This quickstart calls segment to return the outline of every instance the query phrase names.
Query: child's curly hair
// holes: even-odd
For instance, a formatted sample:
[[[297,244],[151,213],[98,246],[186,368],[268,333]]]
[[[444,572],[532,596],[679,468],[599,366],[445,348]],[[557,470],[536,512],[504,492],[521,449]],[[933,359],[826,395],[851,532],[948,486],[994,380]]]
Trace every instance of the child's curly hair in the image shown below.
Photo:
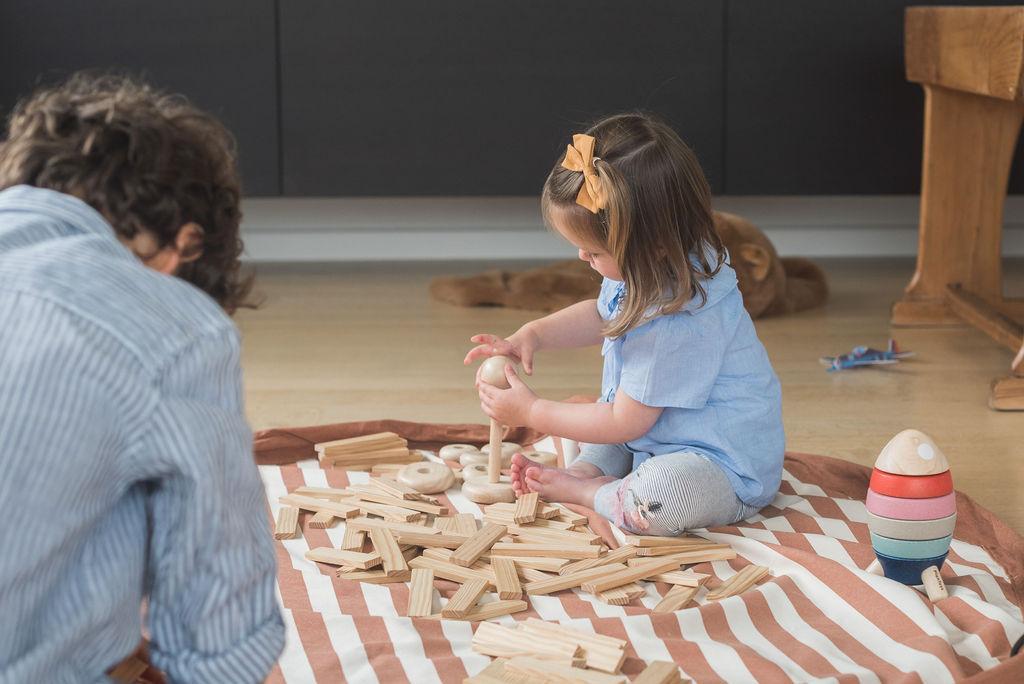
[[[217,119],[189,103],[183,96],[170,95],[123,76],[78,73],[58,86],[40,89],[18,104],[10,116],[6,140],[0,141],[0,190],[20,183],[76,195],[102,214],[121,238],[132,239],[142,231],[153,236],[161,249],[173,244],[180,228],[191,221],[201,226],[203,237],[200,256],[182,263],[176,275],[202,289],[231,314],[246,302],[253,281],[240,273],[240,189],[233,137]]]

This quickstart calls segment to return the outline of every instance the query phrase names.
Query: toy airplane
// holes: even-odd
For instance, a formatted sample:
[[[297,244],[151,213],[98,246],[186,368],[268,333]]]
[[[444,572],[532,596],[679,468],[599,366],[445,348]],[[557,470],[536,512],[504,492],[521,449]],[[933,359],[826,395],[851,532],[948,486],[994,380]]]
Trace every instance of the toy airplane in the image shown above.
[[[820,362],[827,367],[827,371],[831,372],[864,366],[885,365],[897,364],[901,359],[913,356],[913,352],[900,350],[895,340],[890,338],[887,350],[879,350],[863,346],[857,346],[849,354],[845,354],[835,357],[821,357]]]

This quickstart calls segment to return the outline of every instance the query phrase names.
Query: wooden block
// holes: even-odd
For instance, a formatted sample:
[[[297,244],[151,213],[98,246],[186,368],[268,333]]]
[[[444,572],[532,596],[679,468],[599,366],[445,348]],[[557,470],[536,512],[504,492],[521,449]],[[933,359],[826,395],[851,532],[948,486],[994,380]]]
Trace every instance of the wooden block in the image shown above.
[[[453,530],[454,517],[446,516],[439,516],[434,518],[431,526],[443,533]]]
[[[487,620],[506,615],[527,610],[529,606],[527,602],[522,600],[508,600],[506,601],[497,601],[479,605],[468,611],[462,619],[468,621],[476,621]],[[433,619],[442,619],[442,615],[440,613],[429,616]]]
[[[362,551],[365,543],[366,535],[366,531],[355,529],[350,526],[346,526],[340,549],[351,551]]]
[[[653,609],[653,613],[666,613],[673,612],[682,608],[691,602],[699,590],[699,586],[686,586],[678,585],[672,587],[662,598],[660,602]]]
[[[279,508],[274,535],[274,540],[290,539],[299,535],[299,527],[298,520],[299,508],[292,506],[288,506]]]
[[[633,583],[604,591],[594,595],[601,601],[610,605],[625,605],[646,594],[646,590],[638,584]]]
[[[536,515],[537,519],[552,519],[558,517],[560,514],[560,508],[555,505],[540,500]]]
[[[710,575],[702,573],[698,573],[688,570],[679,570],[675,571],[671,571],[651,576],[647,580],[658,582],[663,582],[677,586],[697,587],[702,585],[709,579]]]
[[[475,606],[488,587],[488,583],[478,579],[471,579],[463,584],[451,598],[441,612],[442,617],[452,619],[463,619],[467,613]]]
[[[304,486],[294,489],[290,494],[306,496],[338,502],[346,502],[352,498],[352,493],[346,489],[317,487],[309,486]]]
[[[385,492],[396,498],[411,501],[419,501],[421,496],[418,491],[394,479],[385,477],[372,480],[373,485],[381,489]]]
[[[441,532],[433,528],[423,526],[418,524],[379,520],[365,517],[359,517],[346,521],[347,528],[366,531],[373,528],[381,528],[390,530],[393,533],[406,532],[417,533],[438,534]]]
[[[467,567],[471,565],[501,537],[507,533],[504,526],[488,523],[484,528],[473,535],[455,550],[451,557],[451,563]]]
[[[407,562],[411,568],[425,568],[433,570],[435,577],[446,579],[460,583],[464,583],[472,579],[481,579],[487,581],[489,585],[493,586],[495,582],[493,571],[459,566],[449,561],[441,560],[424,555]]]
[[[504,679],[504,665],[505,659],[501,658],[495,658],[490,664],[477,674],[462,680],[462,684],[508,684]],[[485,625],[491,623],[481,623]]]
[[[633,559],[637,561],[636,565],[640,565],[642,561],[654,562],[660,560],[675,560],[678,565],[686,565],[718,560],[730,560],[736,558],[736,553],[732,549],[727,547],[707,550],[703,549],[698,549],[673,553],[665,555],[653,557],[648,557]]]
[[[516,567],[519,577],[527,583],[534,582],[543,582],[557,577],[557,575],[552,573],[536,569],[516,563]]]
[[[583,559],[567,565],[558,570],[558,573],[563,575],[570,574],[591,568],[612,563],[623,563],[633,558],[637,551],[636,547],[628,546],[623,546],[608,552],[596,558]]]
[[[754,565],[748,565],[742,569],[732,577],[714,590],[709,592],[707,596],[708,600],[716,601],[736,595],[745,591],[753,586],[769,572],[767,567]]]
[[[516,567],[516,565],[511,559],[502,557],[495,557],[492,561],[492,567],[495,577],[495,583],[500,599],[505,600],[522,598],[522,589]]]
[[[374,464],[370,470],[371,475],[384,476],[394,476],[406,466],[406,463],[398,463],[394,464]]]
[[[921,579],[928,597],[932,602],[948,598],[948,591],[944,582],[941,577],[939,568],[935,566],[930,566],[921,574]]]
[[[537,518],[523,527],[531,528],[546,528],[556,530],[574,531],[574,526],[567,522],[563,522],[559,520],[549,520]],[[508,526],[516,526],[513,514],[501,512],[495,513],[487,512],[484,516],[484,520]]]
[[[608,636],[566,627],[552,622],[548,622],[534,618],[529,618],[520,625],[520,629],[540,635],[549,643],[565,642],[577,645],[582,649],[586,667],[612,674],[619,673],[625,660],[626,641]]]
[[[434,586],[433,587],[434,575],[433,569],[427,568],[416,568],[411,571],[411,584],[406,615],[410,617],[426,617],[432,614]]]
[[[328,547],[318,547],[305,552],[305,557],[309,560],[334,565],[343,565],[365,570],[378,566],[382,563],[382,557],[377,553],[365,553],[335,549]]]
[[[404,572],[393,575],[388,575],[382,570],[354,571],[344,572],[340,568],[335,575],[340,579],[358,581],[373,584],[379,584],[402,583],[410,581],[411,577],[411,571],[407,570]]]
[[[313,529],[325,529],[331,527],[339,519],[328,511],[321,510],[315,513],[308,521],[308,526]]]
[[[320,461],[322,465],[332,465],[343,468],[352,465],[363,465],[367,467],[382,463],[407,463],[419,461],[418,457],[413,455],[406,447],[398,447],[372,451],[337,454],[330,452],[320,454]]]
[[[336,440],[314,444],[315,451],[320,452],[330,451],[338,453],[373,450],[397,444],[407,445],[407,440],[392,432],[382,432],[368,435]]]
[[[474,651],[494,657],[509,657],[524,655],[543,658],[547,660],[556,659],[570,665],[578,661],[583,664],[582,655],[583,651],[577,644],[560,641],[553,641],[524,630],[508,628],[495,623],[484,622],[480,624],[473,636],[472,645]]]
[[[598,535],[589,533],[540,527],[507,525],[508,533],[519,538],[523,541],[531,543],[577,544],[587,544],[600,545],[604,542]]]
[[[567,559],[591,559],[598,558],[604,551],[603,547],[592,545],[567,545],[516,543],[505,543],[497,542],[491,547],[489,552],[491,556],[549,557]]]
[[[545,504],[545,506],[549,506],[556,509],[556,518],[575,525],[583,525],[588,524],[589,520],[586,516],[578,513],[569,509],[565,506],[561,504],[556,503],[554,504]]]
[[[666,571],[677,569],[679,564],[675,559],[653,561],[637,567],[630,567],[614,572],[596,575],[581,585],[582,590],[595,594],[616,587],[635,582]],[[592,571],[598,571],[611,566],[606,566],[592,569]]]
[[[447,515],[450,510],[446,507],[421,501],[401,499],[390,495],[374,493],[360,492],[353,492],[353,499],[387,505],[401,509],[414,511],[436,515]]]
[[[395,506],[388,505],[369,502],[361,500],[353,499],[352,504],[358,507],[363,515],[379,515],[388,521],[399,522],[413,522],[419,519],[420,512]]]
[[[389,575],[394,575],[404,572],[409,569],[402,553],[394,537],[390,531],[377,528],[369,530],[369,536],[376,552],[380,555],[385,573]]]
[[[467,513],[460,513],[454,516],[454,520],[451,531],[457,534],[469,536],[475,535],[478,530],[475,515]]]
[[[707,543],[701,544],[677,546],[642,547],[637,549],[637,557],[649,557],[666,556],[679,553],[710,551],[716,551],[724,549],[730,549],[729,544],[719,544]]]
[[[416,533],[406,532],[399,532],[397,535],[397,543],[417,546],[427,548],[446,548],[453,549],[457,548],[469,538],[463,535],[447,534]]]
[[[581,668],[569,667],[541,659],[518,656],[509,659],[505,664],[506,680],[510,672],[522,679],[511,681],[536,682],[546,682],[554,684],[626,684],[629,680],[624,676],[604,673]]]
[[[346,519],[355,517],[359,515],[359,508],[350,504],[331,501],[308,496],[291,494],[285,496],[279,497],[279,502],[283,504],[314,512],[325,511],[329,512],[337,517]]]
[[[641,548],[646,548],[668,546],[685,546],[693,544],[714,544],[716,543],[700,537],[688,536],[673,537],[655,536],[631,535],[625,535],[625,544]]]
[[[530,492],[519,497],[515,505],[514,516],[514,522],[520,525],[531,522],[537,518],[538,509],[540,502],[538,492]]]
[[[626,570],[626,566],[619,564],[609,564],[609,565],[593,568],[569,575],[556,576],[543,580],[529,582],[522,587],[529,595],[544,595],[580,586],[585,582],[609,574],[613,574],[620,571]],[[621,583],[627,584],[635,580],[629,580]]]
[[[493,558],[487,557],[492,563],[496,561],[500,558],[514,562],[518,567],[529,568],[547,573],[558,573],[564,567],[571,562],[567,559],[559,558],[537,557],[509,556],[497,556]]]
[[[660,661],[653,661],[633,680],[633,684],[679,684],[681,677],[679,668],[674,662]]]

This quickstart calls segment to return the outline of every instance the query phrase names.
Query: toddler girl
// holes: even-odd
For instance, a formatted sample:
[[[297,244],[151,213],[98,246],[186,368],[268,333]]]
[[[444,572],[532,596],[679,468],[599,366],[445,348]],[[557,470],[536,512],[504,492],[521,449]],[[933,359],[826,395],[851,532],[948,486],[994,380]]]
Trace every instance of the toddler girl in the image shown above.
[[[530,375],[537,350],[601,345],[604,362],[601,401],[591,405],[541,400],[507,367],[510,390],[477,382],[482,406],[486,414],[507,425],[523,425],[585,443],[577,460],[567,469],[542,466],[517,453],[512,462],[512,483],[517,492],[538,491],[544,500],[586,505],[632,533],[675,536],[688,529],[729,524],[749,516],[772,500],[780,482],[784,446],[780,386],[742,300],[723,245],[713,226],[709,187],[693,152],[668,126],[645,115],[627,114],[607,118],[574,139],[546,180],[541,201],[545,221],[579,250],[579,257],[605,277],[597,300],[584,301],[527,324],[506,339],[485,334],[472,337],[477,344],[465,361],[502,353],[519,360]]]

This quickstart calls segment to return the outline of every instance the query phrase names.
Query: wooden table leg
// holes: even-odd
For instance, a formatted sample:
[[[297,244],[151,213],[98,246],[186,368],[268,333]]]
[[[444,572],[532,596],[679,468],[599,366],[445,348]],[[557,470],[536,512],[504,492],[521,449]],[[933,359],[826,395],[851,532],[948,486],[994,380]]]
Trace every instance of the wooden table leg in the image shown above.
[[[1008,314],[1016,313],[1019,302],[1004,302],[1002,295],[1001,242],[1003,210],[1011,162],[1024,113],[1024,103],[958,91],[925,83],[925,126],[918,256],[916,271],[901,300],[894,303],[891,322],[895,325],[958,325],[963,323],[946,302],[947,284],[959,283],[967,290]]]

